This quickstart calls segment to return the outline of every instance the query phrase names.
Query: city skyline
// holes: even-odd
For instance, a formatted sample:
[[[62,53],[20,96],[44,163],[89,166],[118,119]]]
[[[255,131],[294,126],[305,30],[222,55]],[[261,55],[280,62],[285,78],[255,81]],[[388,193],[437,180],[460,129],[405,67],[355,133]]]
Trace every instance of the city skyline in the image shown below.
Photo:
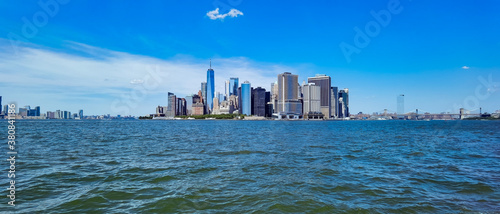
[[[213,59],[213,67],[217,73],[214,92],[225,93],[225,80],[238,76],[240,82],[249,81],[253,87],[262,87],[269,91],[278,74],[289,72],[299,75],[299,84],[318,74],[327,74],[338,89],[349,88],[351,94],[349,104],[351,113],[363,112],[369,114],[387,109],[397,111],[396,96],[405,94],[404,110],[408,113],[420,108],[422,112],[457,112],[460,107],[477,112],[481,106],[484,112],[492,112],[500,108],[498,101],[500,97],[499,63],[495,56],[500,55],[500,17],[495,15],[500,3],[493,1],[476,4],[472,1],[460,2],[399,1],[395,10],[390,9],[387,1],[363,2],[330,2],[320,5],[282,5],[285,12],[274,12],[258,5],[277,4],[265,2],[244,2],[224,8],[220,6],[218,15],[210,12],[217,8],[211,1],[189,6],[190,10],[179,10],[188,7],[187,2],[171,2],[131,3],[120,5],[104,2],[72,2],[58,5],[58,10],[49,13],[36,3],[28,4],[13,2],[0,10],[4,14],[0,21],[4,28],[0,29],[0,89],[5,104],[14,101],[21,105],[42,106],[42,111],[61,109],[84,109],[89,115],[114,114],[129,115],[120,110],[128,109],[129,114],[138,116],[148,114],[154,106],[167,104],[166,92],[170,91],[181,97],[197,93],[201,82],[206,80],[206,71],[209,57]],[[32,22],[38,11],[46,12],[48,19],[47,23],[39,26]],[[357,52],[349,54],[349,62],[339,45],[344,43],[353,46]],[[153,83],[142,97],[134,98],[148,81],[159,80],[155,88]],[[368,35],[370,41],[361,48],[354,40]],[[380,27],[378,35],[365,30],[369,24]],[[82,6],[96,8],[92,14],[79,11]],[[286,13],[300,8],[304,15],[299,16]],[[32,25],[36,31],[28,35],[22,31]],[[391,11],[390,19],[378,19],[387,11]],[[237,9],[240,13],[224,16],[232,8]],[[361,29],[360,37],[355,29]]]

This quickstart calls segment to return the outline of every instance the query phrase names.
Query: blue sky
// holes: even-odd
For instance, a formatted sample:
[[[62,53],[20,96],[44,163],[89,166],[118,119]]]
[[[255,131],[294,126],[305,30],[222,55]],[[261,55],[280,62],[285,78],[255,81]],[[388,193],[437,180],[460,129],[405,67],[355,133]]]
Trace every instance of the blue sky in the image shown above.
[[[216,79],[216,90],[223,92],[223,81],[231,76],[240,77],[240,81],[249,80],[253,85],[269,88],[279,72],[289,71],[298,74],[300,83],[316,73],[331,75],[334,87],[349,88],[351,113],[363,112],[367,113],[378,112],[384,109],[396,111],[396,95],[405,93],[405,111],[412,111],[417,108],[429,112],[456,112],[460,106],[476,112],[478,107],[490,112],[500,109],[500,1],[421,1],[417,0],[351,1],[248,1],[242,0],[188,1],[77,1],[57,2],[58,10],[49,15],[36,1],[3,1],[0,10],[0,94],[5,102],[14,101],[21,105],[42,106],[42,111],[67,110],[74,112],[83,108],[86,114],[125,114],[142,115],[154,112],[156,105],[166,105],[166,92],[171,91],[181,96],[197,92],[201,81],[205,79],[209,59],[212,58]],[[158,86],[144,90],[144,79],[152,75],[150,69],[157,70],[159,77]],[[206,15],[217,8],[222,15],[234,9],[244,14],[215,20]],[[22,30],[26,25],[22,17],[34,24],[33,17],[39,17],[37,32],[27,36]],[[354,28],[358,28],[371,40],[356,48],[357,33]],[[342,43],[355,47],[358,51],[347,56],[340,47]],[[379,14],[390,14],[390,19],[380,22],[372,15],[372,11]],[[49,18],[43,23],[43,14]]]

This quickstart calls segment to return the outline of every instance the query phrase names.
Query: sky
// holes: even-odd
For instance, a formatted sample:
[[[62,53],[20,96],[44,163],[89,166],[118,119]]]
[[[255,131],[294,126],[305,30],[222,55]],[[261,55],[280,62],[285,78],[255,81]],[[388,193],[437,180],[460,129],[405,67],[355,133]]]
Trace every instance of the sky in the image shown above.
[[[458,112],[461,106],[472,112],[500,110],[500,14],[500,2],[495,0],[475,1],[386,0],[366,1],[276,1],[272,0],[158,1],[98,1],[62,0],[16,1],[0,0],[0,95],[4,104],[14,102],[19,106],[40,106],[42,112],[60,110],[76,111],[83,109],[85,115],[116,114],[138,116],[154,113],[157,105],[167,106],[167,92],[173,92],[179,97],[197,93],[210,65],[210,58],[215,72],[216,91],[224,93],[224,80],[238,76],[241,82],[248,80],[254,88],[260,86],[268,89],[279,73],[288,72],[299,75],[299,84],[316,74],[331,75],[333,86],[349,89],[349,103],[351,114],[396,111],[398,94],[405,94],[405,112]]]

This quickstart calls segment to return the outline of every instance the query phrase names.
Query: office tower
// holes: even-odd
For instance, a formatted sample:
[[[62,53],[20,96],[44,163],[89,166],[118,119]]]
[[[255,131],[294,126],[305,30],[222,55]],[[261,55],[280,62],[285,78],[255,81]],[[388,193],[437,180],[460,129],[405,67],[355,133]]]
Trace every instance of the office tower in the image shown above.
[[[9,106],[8,105],[4,105],[3,108],[4,115],[7,115],[9,110]]]
[[[219,104],[224,101],[226,100],[225,96],[223,96],[225,95],[219,92],[217,92],[217,96],[216,96],[218,99]]]
[[[404,94],[400,94],[397,98],[397,114],[399,115],[403,115],[405,113],[404,110]]]
[[[271,100],[270,102],[272,103],[273,113],[277,113],[277,109],[278,93],[278,85],[276,81],[275,83],[271,83]]]
[[[265,98],[266,102],[265,109],[265,117],[272,117],[273,109],[273,105],[271,101],[271,92],[267,91],[266,93],[265,91]]]
[[[175,115],[177,116],[181,116],[186,115],[186,100],[183,98],[177,98],[176,107],[176,111]]]
[[[209,113],[212,111],[213,107],[213,99],[215,95],[214,75],[214,71],[211,67],[211,61],[210,63],[210,67],[207,71],[207,92],[206,96],[207,106],[207,113]]]
[[[349,104],[348,89],[346,88],[344,89],[339,91],[339,105],[340,107],[339,112],[339,116],[340,118],[344,118],[349,117]]]
[[[2,96],[0,96],[0,114],[2,114]]]
[[[280,117],[294,118],[298,119],[302,114],[302,105],[299,99],[298,94],[298,75],[294,75],[288,72],[278,75],[278,96],[277,111]]]
[[[21,116],[28,116],[27,112],[28,114],[28,112],[27,108],[19,108],[19,113],[17,113]]]
[[[49,119],[56,119],[55,114],[55,112],[47,111],[47,113],[46,118]]]
[[[167,112],[166,116],[171,117],[175,117],[176,113],[176,107],[177,99],[175,95],[173,93],[169,92],[168,93],[168,101]]]
[[[239,82],[239,78],[233,77],[231,77],[229,81],[229,96],[233,95],[238,96],[239,96],[238,94]]]
[[[214,105],[213,109],[212,114],[220,114],[219,102],[219,98],[217,96],[213,98],[213,107]]]
[[[248,81],[244,81],[246,82],[242,83],[240,89],[241,87],[241,114],[250,115],[251,115],[251,85]]]
[[[231,95],[228,100],[229,101],[229,105],[233,105],[233,106],[235,110],[239,109],[239,97],[235,95]]]
[[[336,118],[338,118],[339,107],[338,100],[338,87],[331,87],[331,117]]]
[[[62,119],[61,115],[61,111],[60,110],[56,110],[55,115],[55,119]]]
[[[230,82],[231,81],[227,80],[225,82],[225,92],[224,96],[225,94],[225,100],[223,101],[227,101],[229,98],[231,89],[230,88]]]
[[[194,96],[196,95],[189,95],[191,96],[187,96],[185,97],[186,103],[186,115],[191,115],[192,113],[193,97]]]
[[[201,97],[203,98],[202,102],[205,104],[206,104],[207,94],[207,82],[202,82],[201,85]]]
[[[308,83],[315,83],[316,86],[320,86],[321,90],[320,89],[321,96],[320,94],[321,100],[321,112],[324,114],[325,118],[330,118],[331,116],[331,78],[330,76],[317,74],[315,77],[309,77],[308,79]]]
[[[315,85],[315,83],[310,83],[308,84],[303,86],[303,98],[304,118],[313,119],[319,119],[325,117],[326,117],[321,110],[322,110],[321,105],[321,86]]]
[[[266,116],[266,103],[267,105],[266,96],[266,91],[264,88],[258,87],[252,90],[252,103],[251,114],[257,116]]]
[[[79,118],[82,119],[83,119],[83,111],[81,108],[79,111]]]
[[[35,115],[33,116],[41,116],[40,113],[40,106],[36,106],[35,109]]]

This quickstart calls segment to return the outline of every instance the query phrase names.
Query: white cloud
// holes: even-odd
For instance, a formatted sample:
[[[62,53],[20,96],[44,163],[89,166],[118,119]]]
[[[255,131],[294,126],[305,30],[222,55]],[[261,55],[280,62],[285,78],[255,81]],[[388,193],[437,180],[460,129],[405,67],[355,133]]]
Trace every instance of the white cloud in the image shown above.
[[[471,67],[465,66],[464,66],[461,68],[466,70],[470,68]]]
[[[216,8],[215,10],[207,12],[207,14],[206,14],[209,18],[213,20],[220,19],[222,20],[228,16],[233,17],[233,18],[239,16],[237,15],[242,15],[244,14],[240,11],[236,9],[231,9],[228,13],[224,14],[219,14],[219,8]]]
[[[72,42],[64,52],[48,48],[23,46],[18,48],[18,55],[7,45],[3,46],[0,39],[0,91],[4,92],[3,99],[6,103],[12,101],[18,102],[18,106],[30,105],[42,107],[42,112],[60,109],[74,112],[83,108],[86,114],[126,114],[116,109],[125,109],[120,107],[126,106],[130,115],[143,115],[154,112],[157,105],[167,105],[167,92],[172,92],[181,97],[199,92],[201,82],[206,80],[206,72],[209,67],[209,59],[198,59],[187,56],[178,56],[165,60],[146,56],[108,50]],[[248,79],[253,87],[261,86],[269,90],[272,82],[276,81],[277,75],[284,72],[298,73],[297,66],[291,67],[276,64],[256,62],[244,57],[212,59],[212,67],[215,71],[215,81],[216,91],[224,93],[224,81],[232,77],[239,77],[241,83]]]

